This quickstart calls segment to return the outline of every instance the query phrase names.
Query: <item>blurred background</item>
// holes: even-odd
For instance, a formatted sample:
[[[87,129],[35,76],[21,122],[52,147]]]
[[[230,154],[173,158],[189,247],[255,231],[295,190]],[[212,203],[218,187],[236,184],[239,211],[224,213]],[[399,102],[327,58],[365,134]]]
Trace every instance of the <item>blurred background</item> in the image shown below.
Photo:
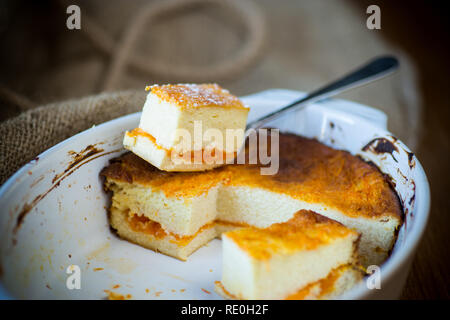
[[[450,89],[448,77],[450,69],[449,50],[449,22],[443,1],[435,1],[432,6],[426,1],[306,0],[228,0],[90,0],[80,1],[46,0],[39,1],[1,0],[0,5],[0,122],[10,120],[35,107],[105,92],[133,90],[143,95],[144,86],[155,83],[216,82],[237,95],[244,95],[271,88],[286,88],[308,92],[381,54],[395,54],[401,61],[401,70],[389,78],[342,95],[346,99],[354,100],[383,110],[389,117],[389,129],[416,153],[429,176],[432,193],[432,214],[425,238],[420,247],[402,299],[449,298],[449,283],[450,252],[445,245],[448,241],[446,230],[450,222],[450,202],[446,192],[450,189],[448,164],[450,145],[449,113]],[[376,4],[381,10],[381,29],[370,30],[366,25],[368,6]],[[81,10],[81,29],[67,29],[67,6],[77,4]]]

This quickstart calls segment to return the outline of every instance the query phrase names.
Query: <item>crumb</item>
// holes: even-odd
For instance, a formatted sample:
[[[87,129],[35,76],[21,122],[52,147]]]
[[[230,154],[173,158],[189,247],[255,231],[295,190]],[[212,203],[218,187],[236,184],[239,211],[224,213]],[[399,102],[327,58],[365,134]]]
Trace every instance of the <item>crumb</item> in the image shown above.
[[[148,293],[149,293],[149,289],[145,289],[145,292]]]
[[[176,292],[176,290],[175,289],[171,289],[171,292]]]
[[[125,296],[121,294],[113,292],[113,291],[108,290],[104,290],[105,294],[106,292],[108,296],[107,297],[108,300],[128,300],[132,298],[132,295],[130,294],[128,294]]]
[[[100,271],[104,270],[104,268],[94,268],[93,271]]]
[[[211,294],[211,292],[203,288],[201,288],[202,291],[208,294]]]
[[[155,292],[155,296],[158,297],[164,292],[159,291],[157,292]]]
[[[210,268],[209,272],[213,272],[212,268],[211,270]]]
[[[185,292],[186,289],[180,289],[180,292]]]
[[[115,289],[120,288],[120,285],[118,284],[115,285],[111,288]]]

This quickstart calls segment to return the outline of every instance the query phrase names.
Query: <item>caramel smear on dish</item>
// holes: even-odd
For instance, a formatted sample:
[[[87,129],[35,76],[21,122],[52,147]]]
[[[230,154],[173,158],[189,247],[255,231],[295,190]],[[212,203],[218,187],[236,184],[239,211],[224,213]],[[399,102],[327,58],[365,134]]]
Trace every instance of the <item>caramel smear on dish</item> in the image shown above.
[[[130,294],[123,295],[109,290],[104,290],[107,295],[107,299],[110,300],[128,300],[132,299],[132,295]]]

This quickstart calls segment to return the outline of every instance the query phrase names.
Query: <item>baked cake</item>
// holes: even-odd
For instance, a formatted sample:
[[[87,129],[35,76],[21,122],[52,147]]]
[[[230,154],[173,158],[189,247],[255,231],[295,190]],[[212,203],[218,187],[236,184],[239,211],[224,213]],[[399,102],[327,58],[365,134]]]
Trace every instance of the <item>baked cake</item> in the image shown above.
[[[222,235],[223,258],[222,281],[215,286],[220,294],[226,292],[233,297],[241,299],[285,299],[310,285],[328,277],[333,271],[343,266],[357,265],[357,257],[356,250],[359,238],[359,234],[337,222],[310,211],[300,210],[286,222],[273,224],[266,228],[247,227],[227,232]]]
[[[394,243],[397,230],[402,222],[402,210],[397,196],[382,173],[377,168],[346,152],[330,148],[314,140],[291,134],[280,134],[279,149],[279,172],[274,175],[260,175],[261,164],[232,164],[204,172],[168,172],[162,171],[133,154],[127,153],[113,160],[101,173],[105,178],[105,188],[112,191],[112,202],[110,210],[111,225],[121,237],[146,247],[184,260],[195,250],[223,232],[244,226],[266,228],[275,223],[287,222],[299,210],[310,210],[336,221],[361,234],[357,255],[363,266],[382,263],[387,257]]]
[[[177,85],[156,85],[146,88],[150,91],[143,108],[139,127],[125,134],[123,143],[126,148],[163,171],[200,171],[210,169],[233,161],[243,142],[246,123],[249,110],[238,98],[216,84],[179,84]]]

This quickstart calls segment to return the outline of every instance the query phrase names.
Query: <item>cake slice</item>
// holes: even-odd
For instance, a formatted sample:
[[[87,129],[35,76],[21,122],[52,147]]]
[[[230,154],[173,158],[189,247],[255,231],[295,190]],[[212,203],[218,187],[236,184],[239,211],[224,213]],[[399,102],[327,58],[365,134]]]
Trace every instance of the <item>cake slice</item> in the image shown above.
[[[390,185],[387,177],[380,172],[378,168],[345,151],[331,148],[315,140],[292,134],[283,133],[279,138],[279,171],[274,175],[260,175],[260,165],[229,165],[224,168],[230,175],[226,187],[219,188],[217,207],[219,219],[264,228],[274,223],[286,221],[298,210],[311,210],[321,215],[337,221],[361,234],[358,250],[361,264],[365,267],[372,265],[381,265],[388,257],[396,240],[398,231],[403,221],[402,207],[397,195]]]
[[[217,216],[216,207],[218,188],[225,176],[219,172],[205,172],[201,173],[189,172],[172,173],[159,170],[147,162],[131,153],[127,153],[118,158],[112,160],[111,164],[102,170],[101,175],[105,177],[105,189],[112,192],[111,205],[109,212],[110,224],[117,232],[119,236],[150,249],[161,252],[179,259],[184,260],[194,251],[216,237],[214,222]]]
[[[105,177],[105,189],[112,191],[111,207],[123,211],[129,211],[147,218],[160,224],[164,230],[183,236],[193,235],[202,226],[215,220],[216,216],[216,205],[218,190],[222,175],[212,172],[208,172],[203,175],[199,175],[195,173],[181,173],[177,174],[161,171],[131,153],[128,153],[114,160],[109,166],[102,170],[101,175]]]
[[[357,249],[359,234],[337,222],[310,211],[300,210],[287,222],[273,224],[269,227],[264,229],[252,227],[233,230],[222,235],[223,249],[223,265],[221,285],[231,295],[240,299],[284,299],[296,293],[305,287],[329,276],[332,271],[340,267],[357,263]]]
[[[214,222],[207,223],[191,235],[183,235],[174,233],[162,228],[161,224],[142,215],[137,214],[127,210],[122,211],[112,206],[110,213],[110,221],[111,227],[115,229],[120,237],[149,249],[160,252],[178,259],[185,261],[193,252],[213,239],[217,236]]]
[[[125,134],[123,143],[126,148],[163,171],[200,171],[210,169],[233,161],[243,142],[246,122],[249,109],[236,97],[216,84],[180,84],[176,85],[148,86],[149,93],[143,108],[139,127]]]

